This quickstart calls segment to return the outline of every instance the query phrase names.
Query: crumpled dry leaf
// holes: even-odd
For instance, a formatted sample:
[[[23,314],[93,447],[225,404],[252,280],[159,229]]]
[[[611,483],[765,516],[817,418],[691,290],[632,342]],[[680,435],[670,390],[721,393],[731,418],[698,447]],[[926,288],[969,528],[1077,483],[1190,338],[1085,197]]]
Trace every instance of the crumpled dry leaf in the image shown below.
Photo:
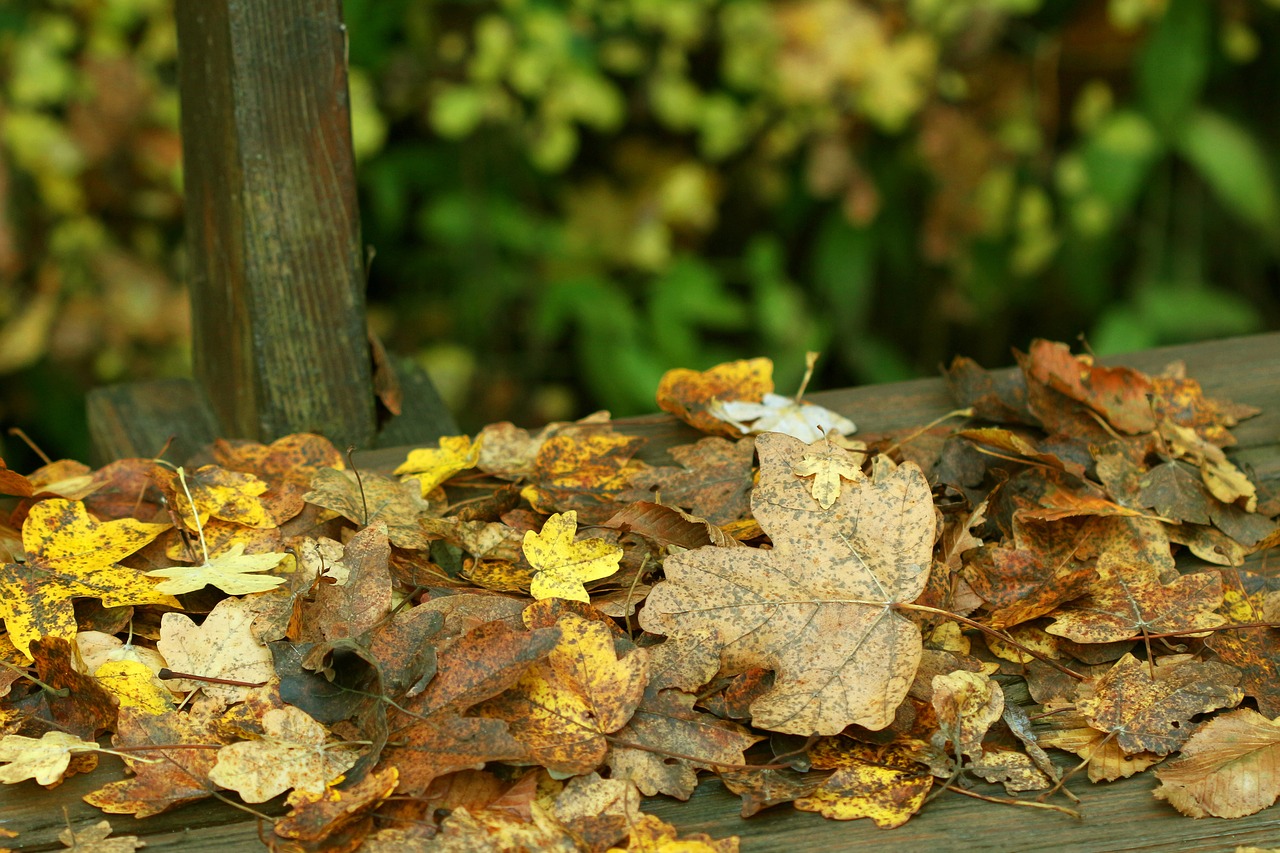
[[[890,723],[911,682],[922,650],[918,627],[893,611],[893,603],[913,601],[924,588],[932,556],[935,521],[930,491],[918,468],[909,462],[878,480],[863,478],[845,488],[830,509],[824,511],[812,496],[809,482],[793,474],[793,467],[809,449],[807,443],[773,432],[756,440],[761,460],[760,482],[752,498],[753,512],[774,543],[773,550],[707,547],[666,558],[666,581],[652,589],[640,622],[647,631],[675,636],[703,628],[723,631],[722,665],[731,673],[762,666],[778,671],[773,688],[750,707],[756,726],[794,734],[834,734],[854,723],[877,730]]]
[[[887,829],[903,825],[920,809],[933,785],[933,779],[927,768],[913,760],[909,749],[900,745],[874,746],[850,741],[839,743],[831,739],[823,739],[810,750],[814,768],[834,769],[835,773],[819,785],[813,793],[795,800],[794,805],[798,810],[819,812],[825,817],[841,820],[869,818],[880,828]]]
[[[737,429],[707,411],[720,400],[759,401],[764,395],[773,391],[772,371],[774,363],[765,357],[724,363],[702,372],[681,368],[667,371],[660,380],[656,396],[658,406],[704,432],[733,437],[740,433]]]
[[[72,851],[79,853],[129,853],[147,845],[135,836],[110,837],[112,830],[109,821],[103,820],[96,824],[78,832],[70,828],[61,831],[58,836],[59,841]]]
[[[782,433],[811,444],[830,434],[848,435],[856,432],[856,425],[846,417],[823,407],[768,392],[759,403],[734,400],[716,401],[708,407],[708,413],[734,427],[743,435],[758,435],[768,432]]]
[[[392,473],[405,479],[413,478],[419,481],[421,494],[424,498],[431,492],[455,474],[476,466],[479,461],[482,450],[482,438],[478,437],[474,442],[467,436],[441,436],[437,448],[418,448],[410,451],[405,460]]]

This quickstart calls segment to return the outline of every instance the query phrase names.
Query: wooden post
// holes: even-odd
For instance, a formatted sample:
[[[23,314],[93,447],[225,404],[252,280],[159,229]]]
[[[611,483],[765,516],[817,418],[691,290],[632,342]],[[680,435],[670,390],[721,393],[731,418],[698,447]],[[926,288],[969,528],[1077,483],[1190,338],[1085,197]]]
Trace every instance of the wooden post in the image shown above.
[[[195,377],[203,386],[225,435],[269,440],[294,431],[315,431],[342,443],[368,444],[374,431],[374,400],[365,327],[364,282],[347,97],[345,36],[339,0],[177,0],[177,14]]]
[[[320,432],[341,445],[371,446],[376,426],[370,354],[365,331],[364,275],[349,115],[344,29],[340,0],[178,0],[176,6],[195,384],[157,388],[151,383],[94,391],[88,403],[96,454],[103,458],[157,453],[167,431],[178,437],[177,458],[216,435],[267,441],[295,431]],[[418,441],[447,432],[452,421],[428,384],[425,399],[406,400],[406,408],[417,407]],[[173,417],[180,409],[191,409],[190,417]]]

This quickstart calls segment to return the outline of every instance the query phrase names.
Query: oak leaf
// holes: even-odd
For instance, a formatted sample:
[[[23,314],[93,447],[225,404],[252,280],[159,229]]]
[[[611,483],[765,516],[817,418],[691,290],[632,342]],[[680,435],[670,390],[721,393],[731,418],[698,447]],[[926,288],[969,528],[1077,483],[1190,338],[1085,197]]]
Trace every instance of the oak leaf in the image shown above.
[[[9,563],[0,568],[0,611],[14,645],[26,655],[33,640],[46,635],[72,640],[77,631],[71,599],[77,597],[99,598],[107,606],[154,603],[178,605],[177,600],[161,592],[138,571],[118,565],[118,561],[142,548],[171,526],[167,524],[150,524],[128,519],[100,522],[90,516],[82,503],[49,498],[33,505],[23,525],[24,563]]]
[[[355,746],[329,741],[327,730],[299,708],[286,707],[267,711],[262,718],[264,737],[260,740],[235,743],[219,748],[215,765],[207,777],[217,785],[237,791],[247,803],[263,803],[290,789],[308,793],[321,793],[335,779],[355,764],[359,751]]]
[[[1223,818],[1237,818],[1256,813],[1272,805],[1280,796],[1280,721],[1269,719],[1251,709],[1241,709],[1221,715],[1201,725],[1182,746],[1180,756],[1164,764],[1155,772],[1162,785],[1154,791],[1156,797],[1167,801],[1184,814],[1199,818],[1210,815]]]
[[[654,587],[641,614],[641,626],[657,634],[678,635],[705,628],[722,631],[722,664],[731,674],[762,666],[778,671],[773,687],[750,707],[756,726],[794,734],[835,734],[852,723],[875,729],[887,727],[910,685],[921,654],[920,629],[894,611],[893,604],[915,600],[925,586],[931,560],[935,521],[929,488],[918,468],[910,462],[876,480],[860,475],[826,511],[811,495],[809,482],[794,475],[792,468],[808,450],[807,443],[773,432],[756,439],[761,461],[760,481],[752,497],[753,514],[773,540],[773,550],[705,547],[666,558],[666,581]]]
[[[535,600],[555,597],[586,602],[590,600],[583,583],[604,578],[617,572],[623,553],[622,548],[603,539],[593,538],[576,541],[577,513],[571,510],[562,514],[553,514],[548,518],[540,532],[527,531],[523,541],[523,551],[531,566],[537,571],[532,580],[530,591]]]

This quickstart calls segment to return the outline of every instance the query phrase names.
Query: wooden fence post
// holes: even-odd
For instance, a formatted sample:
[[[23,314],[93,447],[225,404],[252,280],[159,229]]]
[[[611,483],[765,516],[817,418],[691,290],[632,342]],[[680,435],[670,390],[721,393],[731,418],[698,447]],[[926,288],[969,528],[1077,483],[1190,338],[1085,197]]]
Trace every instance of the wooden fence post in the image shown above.
[[[93,392],[88,403],[96,453],[106,458],[157,453],[165,431],[178,434],[177,458],[212,437],[203,433],[265,441],[299,430],[322,433],[341,445],[370,446],[375,434],[375,403],[365,326],[364,275],[349,115],[344,31],[340,0],[177,0],[189,281],[193,318],[194,388],[170,382],[158,390],[149,383]],[[436,415],[422,418],[425,438],[436,437],[451,420],[428,385],[426,404]],[[192,412],[174,420],[175,408]]]

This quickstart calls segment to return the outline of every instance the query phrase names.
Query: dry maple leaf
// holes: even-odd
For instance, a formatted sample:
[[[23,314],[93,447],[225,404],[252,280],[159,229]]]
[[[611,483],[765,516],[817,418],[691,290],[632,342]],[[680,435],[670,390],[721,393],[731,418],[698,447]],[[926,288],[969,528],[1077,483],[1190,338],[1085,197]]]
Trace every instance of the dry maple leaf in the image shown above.
[[[603,779],[595,772],[569,780],[552,807],[555,818],[563,825],[590,851],[604,851],[627,836],[631,826],[641,819],[641,796],[636,787],[628,782],[616,778]]]
[[[854,422],[836,412],[798,399],[767,393],[759,403],[734,400],[714,402],[707,410],[710,414],[732,426],[745,435],[757,435],[767,432],[777,432],[797,438],[806,443],[813,443],[832,433],[848,436],[857,430]]]
[[[1182,747],[1180,756],[1166,763],[1155,771],[1162,785],[1154,791],[1156,797],[1167,801],[1184,814],[1197,818],[1210,815],[1223,818],[1237,818],[1256,813],[1272,805],[1280,796],[1280,721],[1269,719],[1250,709],[1240,709],[1219,716],[1201,725]]]
[[[307,502],[336,512],[363,528],[379,520],[386,522],[390,541],[398,547],[413,549],[429,549],[432,540],[439,538],[424,527],[420,519],[430,509],[416,484],[410,481],[401,482],[372,472],[361,475],[324,467],[316,473],[311,482],[312,489],[303,496]]]
[[[887,829],[903,825],[921,808],[934,781],[926,768],[912,760],[909,748],[897,745],[877,746],[852,742],[839,743],[825,738],[809,750],[813,767],[819,769],[835,769],[835,773],[821,783],[813,793],[795,800],[794,805],[798,810],[819,812],[825,817],[840,820],[870,818],[878,827]]]
[[[828,510],[838,499],[842,489],[841,480],[856,482],[861,478],[860,465],[851,455],[832,443],[829,436],[825,435],[810,443],[810,448],[792,468],[792,473],[801,478],[814,477],[811,494],[823,510]]]
[[[185,526],[194,531],[199,523],[196,519],[197,511],[200,519],[216,518],[254,528],[271,528],[279,525],[263,496],[268,489],[268,484],[252,474],[239,471],[230,471],[217,465],[205,465],[190,473],[182,469],[172,470],[157,463],[149,474],[164,493],[170,505]]]
[[[749,495],[753,480],[754,441],[750,438],[732,441],[717,437],[706,437],[693,444],[669,448],[667,452],[680,466],[640,466],[631,472],[630,481],[633,488],[619,497],[626,499],[651,499],[673,507],[678,507],[718,525],[729,524],[742,518],[749,511]]]
[[[1031,345],[1027,358],[1020,360],[1028,381],[1038,382],[1084,405],[1105,418],[1115,429],[1131,434],[1150,432],[1155,428],[1155,420],[1148,397],[1152,390],[1150,379],[1139,371],[1124,367],[1106,367],[1095,364],[1091,355],[1073,356],[1066,344],[1035,339]]]
[[[548,518],[540,532],[527,531],[523,541],[523,551],[531,566],[537,571],[532,580],[530,592],[535,599],[558,598],[588,602],[589,597],[584,586],[585,582],[602,579],[617,572],[623,553],[622,548],[597,537],[576,541],[577,513],[572,510],[562,514],[553,514]]]
[[[118,561],[138,550],[169,528],[169,524],[149,524],[130,519],[100,522],[91,517],[82,503],[52,498],[33,505],[23,525],[24,563],[9,563],[0,568],[0,611],[13,644],[28,657],[31,642],[44,635],[72,639],[77,632],[71,599],[77,597],[100,598],[105,606],[156,603],[178,606],[177,600],[155,589],[155,585],[136,570],[118,565]]]
[[[266,591],[286,582],[286,578],[259,574],[277,567],[288,554],[281,552],[245,554],[245,544],[237,542],[221,552],[210,555],[202,564],[193,566],[177,566],[147,571],[146,576],[166,579],[154,587],[160,592],[175,595],[193,592],[207,586],[213,586],[231,595],[242,595]]]
[[[79,853],[129,853],[147,845],[135,836],[110,837],[112,829],[108,821],[104,820],[77,833],[69,827],[59,833],[58,840],[72,851]]]
[[[983,753],[982,741],[991,725],[999,720],[1004,709],[1004,696],[999,684],[982,674],[958,670],[951,673],[933,676],[931,702],[937,715],[940,731],[953,746],[951,753],[965,755],[976,760],[981,758]]]
[[[1215,662],[1184,662],[1173,666],[1157,667],[1154,680],[1148,663],[1126,653],[1097,684],[1092,695],[1077,701],[1076,706],[1090,724],[1101,731],[1114,733],[1116,742],[1126,753],[1149,752],[1166,755],[1180,748],[1191,733],[1190,719],[1195,715],[1238,704],[1244,694],[1236,685],[1240,675],[1229,666]]]
[[[359,635],[376,625],[390,612],[392,605],[392,581],[388,566],[390,551],[387,525],[380,520],[371,524],[352,537],[345,546],[341,562],[346,574],[338,583],[320,583],[314,595],[314,602],[303,606],[303,617],[308,624],[302,636],[309,638],[314,634],[329,640]]]
[[[619,656],[609,626],[568,612],[556,622],[562,633],[560,641],[547,657],[531,666],[510,690],[476,707],[474,714],[506,720],[514,737],[526,745],[532,759],[555,772],[578,774],[594,771],[602,762],[608,749],[605,737],[625,726],[641,699],[648,676],[647,652],[635,647]]]
[[[576,510],[584,521],[593,522],[605,520],[613,511],[611,504],[628,488],[629,478],[639,466],[630,459],[645,442],[645,438],[614,433],[608,424],[594,424],[552,435],[539,446],[530,477],[531,482],[520,494],[535,510],[546,513]]]
[[[704,833],[693,833],[680,838],[675,828],[653,815],[644,814],[631,828],[628,846],[624,848],[611,848],[607,853],[739,853],[739,838],[735,836],[723,839],[714,839]]]
[[[246,599],[228,598],[218,603],[198,627],[185,613],[165,613],[161,621],[160,638],[156,646],[172,670],[187,674],[250,683],[260,683],[269,680],[274,673],[270,650],[252,637],[251,626],[257,615]],[[207,695],[229,702],[242,701],[249,687],[170,678],[167,683],[174,691],[189,692],[200,688]]]
[[[369,775],[357,784],[345,789],[327,788],[319,792],[295,790],[286,798],[291,810],[289,814],[276,821],[273,830],[277,837],[300,843],[303,849],[328,851],[355,850],[375,825],[372,812],[392,795],[399,781],[397,768],[391,767]]]
[[[1222,577],[1217,571],[1186,574],[1167,584],[1160,583],[1155,568],[1145,563],[1133,562],[1130,554],[1120,555],[1110,551],[1098,558],[1097,577],[1086,596],[1062,606],[1050,614],[1056,621],[1046,629],[1048,633],[1083,643],[1104,643],[1127,639],[1141,634],[1202,630],[1222,625],[1225,619],[1214,611],[1223,601]]]
[[[150,747],[145,752],[123,753],[124,760],[135,775],[130,778],[110,783],[84,797],[91,805],[113,814],[132,814],[139,818],[149,817],[176,806],[211,796],[214,790],[207,777],[216,760],[216,751],[204,746],[228,743],[228,738],[219,728],[211,714],[214,705],[206,703],[189,712],[170,711],[157,715],[126,709],[121,711],[118,729],[112,743],[117,747]]]
[[[482,450],[482,439],[478,438],[473,442],[467,435],[441,437],[437,448],[419,448],[410,451],[405,460],[392,473],[405,479],[413,478],[419,480],[421,495],[424,497],[451,477],[460,472],[476,466],[479,461]]]
[[[0,768],[0,783],[12,784],[29,778],[44,786],[52,786],[61,781],[71,762],[73,755],[101,751],[97,744],[65,732],[47,730],[41,738],[32,738],[13,734],[0,738],[0,761],[6,764]]]
[[[117,702],[94,678],[78,671],[74,645],[62,638],[49,637],[32,642],[30,649],[39,680],[40,689],[34,690],[26,697],[13,702],[11,707],[26,718],[22,729],[30,734],[51,728],[90,739],[115,726],[118,710]]]
[[[237,791],[247,803],[265,802],[290,789],[310,793],[322,793],[329,783],[352,767],[358,758],[360,748],[347,744],[330,742],[325,728],[297,707],[286,706],[267,711],[261,719],[264,736],[261,740],[240,742],[221,747],[217,753],[217,761],[207,777],[215,784]]]
[[[847,486],[829,509],[823,510],[810,492],[811,483],[793,474],[793,467],[809,449],[806,443],[774,432],[756,439],[761,461],[760,480],[752,498],[753,514],[774,542],[773,550],[705,547],[666,558],[666,581],[654,587],[639,620],[647,631],[675,636],[704,628],[722,631],[722,664],[731,673],[764,666],[778,671],[774,686],[750,707],[757,727],[795,734],[835,734],[852,723],[879,730],[890,723],[912,680],[922,652],[919,628],[893,610],[893,604],[913,601],[925,587],[932,554],[936,518],[928,486],[918,468],[909,462],[876,480],[862,477]]]

